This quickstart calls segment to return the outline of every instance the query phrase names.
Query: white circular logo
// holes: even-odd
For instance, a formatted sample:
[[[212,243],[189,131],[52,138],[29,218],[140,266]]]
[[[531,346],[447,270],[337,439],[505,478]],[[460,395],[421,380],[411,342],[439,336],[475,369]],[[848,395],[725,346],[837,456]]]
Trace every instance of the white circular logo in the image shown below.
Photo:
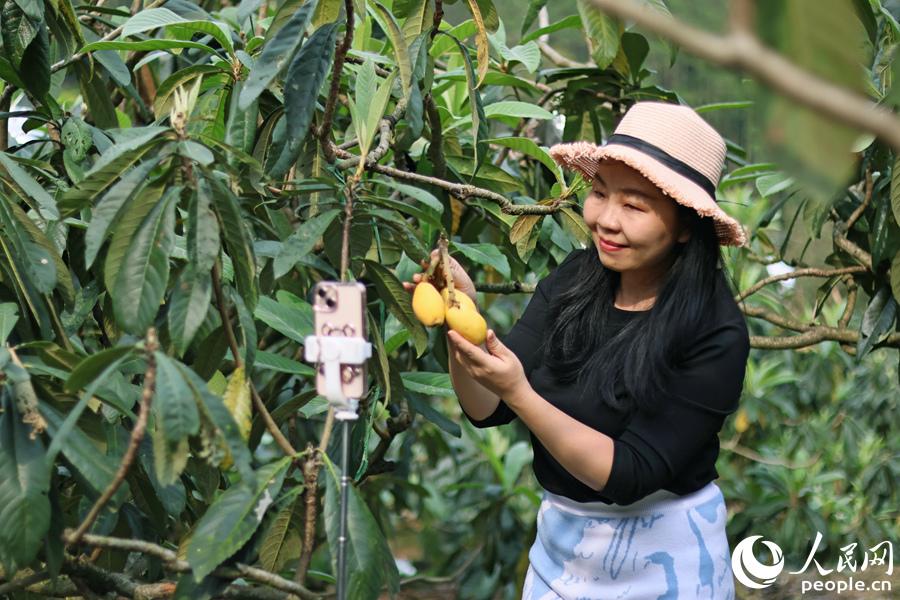
[[[762,589],[771,585],[784,568],[784,554],[776,543],[765,540],[761,542],[769,549],[775,563],[771,565],[763,564],[757,560],[753,552],[754,542],[762,537],[760,534],[746,538],[738,543],[732,555],[732,567],[735,577],[745,586],[756,589]]]

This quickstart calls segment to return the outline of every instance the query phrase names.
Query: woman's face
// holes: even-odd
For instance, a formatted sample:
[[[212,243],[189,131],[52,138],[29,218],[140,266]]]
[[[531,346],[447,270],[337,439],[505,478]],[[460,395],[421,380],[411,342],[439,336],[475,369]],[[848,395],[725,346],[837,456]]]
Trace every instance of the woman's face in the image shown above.
[[[660,276],[668,269],[673,247],[678,243],[688,241],[691,231],[679,222],[677,204],[638,171],[618,160],[601,160],[591,191],[584,201],[583,218],[591,233],[603,265],[618,272],[632,271],[647,276]],[[604,245],[600,239],[624,246],[614,250]]]

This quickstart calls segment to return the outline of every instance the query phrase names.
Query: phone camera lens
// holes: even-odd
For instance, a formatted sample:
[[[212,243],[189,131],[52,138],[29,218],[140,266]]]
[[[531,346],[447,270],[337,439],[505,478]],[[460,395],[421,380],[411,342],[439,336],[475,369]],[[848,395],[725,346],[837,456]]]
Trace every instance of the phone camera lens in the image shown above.
[[[325,289],[321,287],[320,287],[317,292],[320,297],[325,297],[327,293]]]
[[[326,301],[326,305],[330,308],[332,308],[334,307],[336,303],[334,299],[332,298],[328,298]]]

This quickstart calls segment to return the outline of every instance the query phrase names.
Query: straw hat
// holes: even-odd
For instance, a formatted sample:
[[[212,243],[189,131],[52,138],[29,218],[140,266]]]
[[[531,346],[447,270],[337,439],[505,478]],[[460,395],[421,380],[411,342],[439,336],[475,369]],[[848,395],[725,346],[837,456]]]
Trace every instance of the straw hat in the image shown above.
[[[636,102],[625,114],[613,133],[602,146],[584,141],[557,144],[549,148],[549,153],[560,166],[579,171],[591,182],[594,178],[598,161],[604,158],[620,160],[638,171],[674,200],[697,211],[702,216],[713,218],[715,229],[720,245],[747,246],[748,237],[742,225],[719,207],[715,194],[726,153],[726,145],[721,136],[690,107],[660,102]]]

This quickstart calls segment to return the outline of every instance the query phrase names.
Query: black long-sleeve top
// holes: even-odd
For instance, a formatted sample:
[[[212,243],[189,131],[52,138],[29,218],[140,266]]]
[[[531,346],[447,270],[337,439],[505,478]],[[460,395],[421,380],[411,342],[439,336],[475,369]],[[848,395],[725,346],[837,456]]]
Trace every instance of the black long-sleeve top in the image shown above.
[[[577,400],[581,391],[577,381],[567,384],[557,381],[541,359],[545,338],[548,333],[548,310],[557,294],[576,280],[578,257],[585,252],[596,253],[593,248],[576,250],[537,284],[536,290],[521,317],[501,341],[518,356],[534,391],[565,413],[614,439],[614,454],[611,473],[605,486],[599,492],[570,474],[549,452],[534,434],[530,432],[534,451],[533,468],[539,484],[549,491],[581,502],[598,501],[623,505],[630,504],[661,488],[683,496],[697,490],[718,477],[715,465],[719,451],[719,433],[725,419],[738,408],[750,346],[746,321],[726,285],[718,285],[716,292],[716,310],[708,325],[701,330],[678,366],[678,376],[668,383],[678,400],[668,402],[654,415],[640,411],[627,414],[609,407],[594,394],[595,402]],[[485,419],[476,420],[463,411],[470,423],[480,428],[504,425],[518,417],[501,398],[496,410]],[[641,311],[624,310],[613,306],[607,335],[612,335],[630,319],[638,317]],[[616,385],[616,395],[627,393],[621,384]],[[586,390],[585,398],[592,398]]]

